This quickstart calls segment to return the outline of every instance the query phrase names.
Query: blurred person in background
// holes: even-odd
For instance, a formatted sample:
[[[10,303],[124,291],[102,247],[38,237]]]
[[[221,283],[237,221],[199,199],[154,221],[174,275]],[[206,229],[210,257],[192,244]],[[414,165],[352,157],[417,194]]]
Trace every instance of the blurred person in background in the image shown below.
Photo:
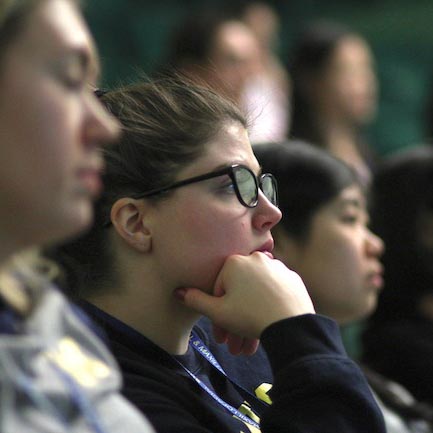
[[[189,15],[182,21],[178,25],[171,35],[167,59],[161,69],[166,73],[181,73],[193,81],[207,85],[240,106],[245,84],[250,77],[255,75],[260,68],[260,50],[257,39],[249,27],[231,14],[218,11],[205,9]]]
[[[303,140],[325,149],[354,167],[367,185],[371,180],[371,173],[375,158],[373,149],[363,140],[363,130],[374,118],[376,110],[378,85],[374,69],[374,62],[371,50],[364,38],[339,24],[326,21],[318,21],[307,26],[297,40],[290,58],[289,67],[293,85],[291,135],[295,139]]]
[[[433,404],[433,148],[429,146],[420,146],[400,152],[390,157],[379,167],[372,186],[372,227],[386,243],[386,250],[383,259],[385,270],[385,287],[379,298],[378,308],[371,318],[363,335],[364,354],[363,359],[365,363],[381,373],[403,384],[420,400]]]
[[[281,141],[285,139],[288,133],[290,117],[290,78],[286,69],[278,57],[277,51],[279,42],[280,18],[276,10],[266,3],[258,1],[245,3],[241,12],[240,16],[244,23],[250,28],[257,38],[259,49],[259,66],[255,74],[247,79],[242,96],[242,105],[253,119],[249,132],[250,139],[253,144],[257,143]]]

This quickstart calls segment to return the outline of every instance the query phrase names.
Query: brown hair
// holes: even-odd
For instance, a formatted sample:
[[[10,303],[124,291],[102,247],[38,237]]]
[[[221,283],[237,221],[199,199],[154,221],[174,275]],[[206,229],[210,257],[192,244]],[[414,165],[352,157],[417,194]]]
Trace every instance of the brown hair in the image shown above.
[[[0,4],[0,59],[7,47],[10,43],[19,33],[23,27],[27,18],[33,11],[38,4],[46,0],[2,0]]]

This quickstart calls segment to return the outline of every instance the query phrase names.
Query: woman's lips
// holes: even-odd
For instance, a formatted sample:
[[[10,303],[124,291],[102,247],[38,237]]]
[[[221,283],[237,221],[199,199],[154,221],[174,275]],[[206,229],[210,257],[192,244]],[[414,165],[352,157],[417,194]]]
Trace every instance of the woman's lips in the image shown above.
[[[272,259],[274,259],[272,252],[274,248],[274,243],[273,239],[270,239],[261,246],[255,250],[253,251],[258,251],[263,253],[265,254]]]
[[[370,284],[373,288],[378,290],[382,288],[384,283],[384,281],[383,277],[381,273],[373,273],[375,274],[371,274],[368,279]]]
[[[383,267],[381,266],[369,273],[368,278],[368,282],[371,287],[376,290],[380,290],[383,286],[384,284],[383,271]]]
[[[80,182],[81,187],[88,193],[93,197],[99,196],[102,191],[103,186],[101,178],[101,171],[97,169],[89,168],[79,170],[78,175]]]
[[[270,258],[270,259],[274,259],[274,257],[272,253],[268,251],[264,251],[262,252]]]

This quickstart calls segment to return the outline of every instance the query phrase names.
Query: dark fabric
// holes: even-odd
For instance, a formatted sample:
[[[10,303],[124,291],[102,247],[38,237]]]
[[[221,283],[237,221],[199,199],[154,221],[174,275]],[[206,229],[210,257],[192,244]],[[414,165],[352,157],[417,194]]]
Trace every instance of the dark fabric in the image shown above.
[[[382,414],[374,401],[367,383],[358,366],[349,359],[345,353],[335,322],[322,316],[307,315],[283,321],[270,326],[262,335],[262,342],[268,355],[276,377],[270,395],[274,402],[269,412],[274,416],[263,417],[262,431],[324,432],[385,431]],[[289,421],[292,428],[286,429],[278,427]]]
[[[0,334],[15,334],[19,332],[19,326],[21,321],[19,315],[5,303],[0,299]]]
[[[411,320],[403,320],[375,325],[367,329],[363,336],[363,345],[364,349],[363,362],[367,365],[381,374],[401,384],[413,394],[417,400],[433,404],[433,322],[420,318]]]
[[[376,393],[384,405],[385,405],[401,417],[410,429],[414,423],[418,429],[410,431],[419,431],[421,423],[423,423],[423,431],[433,432],[433,406],[426,403],[420,403],[403,387],[365,366],[361,366],[362,370],[374,392]]]
[[[305,315],[276,323],[264,332],[262,342],[269,355],[275,374],[274,386],[271,393],[274,403],[262,411],[262,432],[299,432],[308,433],[363,432],[367,433],[385,432],[382,416],[359,369],[345,354],[336,324],[327,318],[311,315]],[[159,433],[249,432],[253,430],[227,412],[199,387],[177,364],[171,356],[135,331],[92,306],[86,306],[86,310],[104,329],[108,337],[114,354],[120,364],[125,380],[124,394],[146,414]],[[230,382],[209,371],[207,363],[187,353],[194,359],[192,368],[201,376],[209,374],[209,381],[221,398],[234,405],[244,398]],[[243,373],[241,367],[227,365],[221,356],[226,349],[209,340],[202,327],[195,328],[207,343],[220,363],[232,373],[237,370],[240,380],[249,382],[252,387],[258,384],[252,377],[260,372],[250,372],[247,362]]]

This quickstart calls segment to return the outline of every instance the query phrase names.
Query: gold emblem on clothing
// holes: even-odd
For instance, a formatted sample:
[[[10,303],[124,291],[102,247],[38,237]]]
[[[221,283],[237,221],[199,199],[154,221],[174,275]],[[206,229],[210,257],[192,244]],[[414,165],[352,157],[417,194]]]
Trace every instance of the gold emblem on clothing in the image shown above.
[[[93,358],[83,352],[79,345],[70,337],[65,337],[61,339],[56,348],[51,350],[46,353],[47,358],[62,370],[66,372],[76,380],[81,385],[88,388],[93,387],[101,380],[109,376],[110,372],[110,368],[106,364],[95,358]]]
[[[272,384],[266,383],[262,383],[260,386],[255,389],[255,394],[258,399],[265,402],[269,404],[273,404],[272,403],[271,399],[268,394],[271,388],[272,388]]]

